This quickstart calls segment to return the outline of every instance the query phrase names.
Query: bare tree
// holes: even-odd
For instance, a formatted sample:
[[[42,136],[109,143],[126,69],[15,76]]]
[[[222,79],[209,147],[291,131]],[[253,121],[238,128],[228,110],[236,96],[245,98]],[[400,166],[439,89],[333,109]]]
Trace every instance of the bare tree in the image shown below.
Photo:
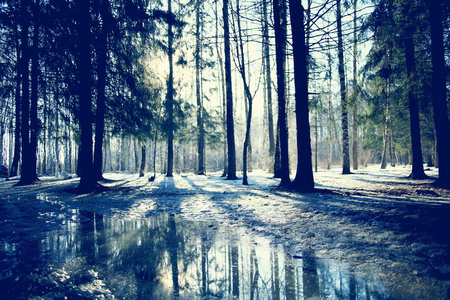
[[[291,184],[293,188],[302,192],[311,192],[314,188],[314,183],[312,166],[310,129],[309,118],[308,87],[307,50],[305,30],[304,19],[304,9],[300,0],[290,0],[289,4],[291,20],[293,45],[294,66],[296,122],[297,128],[297,171],[295,179]]]
[[[235,143],[234,131],[233,108],[232,86],[231,71],[231,60],[230,39],[229,22],[228,5],[228,0],[224,0],[223,3],[224,40],[225,60],[225,73],[226,95],[226,105],[227,127],[228,160],[228,171],[227,180],[237,180],[236,171],[236,166]]]

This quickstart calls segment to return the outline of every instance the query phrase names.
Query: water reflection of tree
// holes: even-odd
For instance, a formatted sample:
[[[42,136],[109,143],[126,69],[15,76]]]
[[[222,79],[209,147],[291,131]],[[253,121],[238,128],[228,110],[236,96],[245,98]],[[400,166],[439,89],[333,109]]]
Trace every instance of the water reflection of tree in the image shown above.
[[[255,292],[258,300],[258,290],[259,270],[258,261],[254,245],[253,244],[251,251],[251,271],[250,273],[252,282],[251,283],[251,287],[250,298],[251,300],[255,299]]]
[[[166,240],[167,242],[167,249],[169,252],[170,261],[172,273],[173,294],[175,298],[179,296],[179,280],[178,259],[178,255],[179,241],[177,237],[177,231],[176,226],[175,219],[174,215],[170,215],[169,220],[169,226],[168,224],[169,233]]]
[[[239,250],[236,244],[232,244],[231,247],[230,251],[231,259],[231,273],[232,279],[231,277],[232,285],[232,295],[238,297],[239,297]]]
[[[116,298],[124,297],[133,299],[144,298],[164,299],[178,297],[185,299],[214,297],[221,298],[232,296],[241,299],[318,299],[325,294],[337,298],[357,299],[375,295],[367,289],[367,283],[353,273],[347,264],[329,264],[316,258],[313,250],[303,251],[302,259],[292,257],[284,252],[283,247],[275,245],[256,243],[254,239],[240,231],[236,235],[230,234],[226,228],[218,229],[205,222],[187,221],[174,215],[162,214],[148,219],[138,220],[107,219],[93,212],[81,211],[74,220],[66,223],[65,228],[54,233],[62,242],[57,242],[58,238],[49,236],[46,240],[52,241],[51,256],[59,257],[60,263],[75,257],[82,257],[80,270],[94,270]],[[376,288],[382,291],[382,285]]]
[[[272,287],[272,299],[279,299],[280,297],[280,285],[279,270],[278,253],[273,251],[272,250],[270,254],[271,258],[271,271],[272,279],[271,277]]]
[[[303,250],[303,294],[305,299],[320,299],[320,292],[319,279],[317,271],[317,266],[314,251],[310,249]]]

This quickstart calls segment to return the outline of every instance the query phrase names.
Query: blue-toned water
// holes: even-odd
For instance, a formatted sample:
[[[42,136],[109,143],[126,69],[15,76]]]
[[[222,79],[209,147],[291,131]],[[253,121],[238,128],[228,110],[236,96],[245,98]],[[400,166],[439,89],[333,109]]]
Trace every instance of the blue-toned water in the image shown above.
[[[57,224],[41,224],[42,231],[27,230],[26,224],[8,233],[3,230],[0,239],[0,299],[175,299],[352,299],[446,299],[448,295],[448,282],[409,274],[393,268],[389,271],[370,264],[364,267],[352,265],[348,262],[325,259],[312,249],[305,249],[289,254],[283,247],[244,228],[227,226],[211,222],[187,220],[177,215],[165,213],[143,219],[125,220],[116,217],[107,218],[89,211],[68,209],[58,214],[50,211],[51,217],[41,218],[39,213],[32,222],[48,222],[53,219]]]

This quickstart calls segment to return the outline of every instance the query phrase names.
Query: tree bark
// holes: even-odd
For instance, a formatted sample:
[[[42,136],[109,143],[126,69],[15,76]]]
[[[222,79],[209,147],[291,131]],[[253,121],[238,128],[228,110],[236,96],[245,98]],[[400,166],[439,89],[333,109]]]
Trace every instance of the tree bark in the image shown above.
[[[240,18],[240,7],[239,0],[237,0],[237,15],[238,37],[237,53],[240,58],[238,56],[238,66],[243,82],[246,101],[246,110],[247,114],[246,123],[246,130],[244,143],[243,148],[243,185],[248,185],[248,179],[247,174],[249,153],[250,147],[250,136],[253,98],[250,91],[246,77],[245,60],[244,50],[242,38],[242,32]]]
[[[197,140],[198,162],[197,175],[205,175],[204,157],[205,145],[205,135],[203,123],[203,103],[202,99],[201,82],[202,79],[200,74],[201,66],[201,46],[202,42],[201,33],[201,21],[200,17],[201,11],[201,0],[197,0],[195,6],[196,4],[196,36],[195,57],[196,79],[196,88],[197,110],[197,121],[198,135]]]
[[[169,20],[168,29],[168,47],[169,69],[169,75],[167,91],[166,108],[168,113],[168,148],[167,155],[168,153],[167,162],[167,170],[166,177],[173,177],[174,148],[173,144],[174,138],[174,116],[173,112],[174,100],[173,74],[173,33],[172,24]],[[172,15],[172,0],[168,0],[168,13]]]
[[[344,60],[344,56],[342,30],[342,24],[341,5],[340,0],[337,0],[337,21],[338,43],[338,59],[339,63],[338,68],[340,84],[341,105],[342,125],[342,135],[343,149],[342,174],[350,174],[350,165],[349,144],[348,121],[348,105],[347,101],[345,77]]]
[[[31,85],[30,130],[30,166],[28,170],[30,173],[30,178],[33,182],[38,180],[37,173],[37,143],[39,131],[38,108],[38,86],[39,68],[40,70],[39,61],[39,53],[40,15],[40,0],[36,0],[33,7],[34,14],[33,17],[33,21],[34,25],[33,30],[33,49],[31,57],[32,61],[31,76]]]
[[[385,124],[383,136],[383,150],[381,162],[381,169],[386,169],[387,165],[387,159],[390,146],[390,136],[391,138],[390,129],[391,124],[390,119],[390,102],[389,95],[390,94],[386,93],[386,105],[385,120]]]
[[[280,173],[281,179],[280,186],[286,186],[290,184],[289,171],[288,142],[288,135],[286,121],[286,108],[285,65],[286,31],[286,3],[282,0],[273,0],[274,27],[275,31],[276,58],[277,78],[277,84],[278,88],[277,92],[278,102],[278,130],[280,145],[281,168]]]
[[[233,108],[232,83],[231,74],[231,61],[230,38],[229,28],[228,5],[228,0],[223,0],[223,11],[224,33],[225,66],[226,101],[227,136],[228,152],[228,169],[227,180],[237,180],[236,171],[236,165],[235,144],[234,131]]]
[[[423,179],[428,177],[424,174],[423,164],[423,158],[421,144],[418,100],[413,90],[415,79],[415,57],[414,42],[412,34],[408,34],[405,40],[405,53],[407,73],[407,82],[409,106],[410,120],[411,147],[412,151],[412,171],[408,178],[415,179]],[[410,33],[410,30],[406,31]]]
[[[265,67],[265,83],[267,95],[267,107],[268,115],[267,113],[268,121],[267,125],[268,127],[269,149],[269,161],[273,160],[275,153],[274,125],[273,118],[272,88],[271,75],[270,50],[269,34],[268,27],[269,27],[268,20],[268,11],[267,0],[263,0],[263,48]]]
[[[358,136],[357,113],[357,98],[358,94],[357,89],[358,91],[357,74],[357,0],[354,0],[353,3],[353,84],[352,107],[352,119],[353,123],[352,138],[352,153],[353,169],[358,171]]]
[[[292,183],[292,187],[297,190],[303,192],[309,192],[314,190],[314,184],[312,164],[312,156],[310,132],[309,115],[308,86],[308,82],[307,51],[305,30],[304,23],[304,9],[300,0],[289,0],[292,31],[293,46],[294,64],[295,103],[296,113],[297,137],[297,171],[295,179]]]
[[[80,182],[78,186],[79,191],[84,193],[93,192],[97,185],[97,181],[94,175],[93,168],[93,156],[92,149],[93,145],[92,136],[92,121],[91,74],[90,23],[90,0],[78,0],[79,32],[78,40],[79,54],[79,64],[78,68],[79,86],[80,113],[79,121],[80,125],[80,132],[81,141],[79,157],[80,175]]]
[[[30,139],[30,93],[29,70],[29,66],[30,54],[28,33],[30,25],[30,20],[28,15],[23,15],[21,19],[22,23],[21,38],[22,51],[21,70],[21,85],[22,89],[21,108],[22,122],[21,126],[22,148],[22,167],[20,179],[18,185],[27,185],[33,183],[36,179],[36,170],[33,175],[32,163],[32,151],[33,151]],[[22,1],[22,12],[27,13],[30,6],[29,0]]]
[[[433,105],[434,119],[437,142],[437,151],[439,170],[439,177],[438,184],[444,187],[450,187],[450,140],[449,138],[450,134],[448,114],[446,86],[444,47],[443,38],[442,0],[427,1],[430,12],[431,37],[432,41],[432,55],[433,89]]]
[[[97,75],[98,76],[97,83],[97,99],[95,135],[94,154],[94,172],[97,180],[103,180],[103,151],[105,106],[106,98],[105,92],[106,84],[107,51],[108,47],[107,40],[109,25],[109,0],[103,0],[100,4],[100,12],[102,19],[102,26],[98,42],[98,52]]]
[[[17,48],[17,69],[15,97],[15,117],[14,140],[14,151],[13,160],[10,168],[10,172],[9,176],[11,177],[19,175],[18,168],[20,159],[21,139],[21,66],[23,58],[21,56],[21,52],[19,46]]]
[[[139,176],[142,177],[144,176],[145,167],[146,163],[146,148],[145,141],[143,142],[141,142],[141,163],[140,167]]]

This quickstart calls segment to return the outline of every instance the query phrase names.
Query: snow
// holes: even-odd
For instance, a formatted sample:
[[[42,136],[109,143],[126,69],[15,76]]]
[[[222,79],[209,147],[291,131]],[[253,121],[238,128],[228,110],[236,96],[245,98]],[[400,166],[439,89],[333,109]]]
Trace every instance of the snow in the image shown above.
[[[159,173],[153,181],[149,181],[147,176],[122,172],[103,174],[107,180],[101,184],[109,188],[102,192],[83,195],[73,194],[69,189],[78,185],[78,179],[66,177],[41,177],[41,183],[31,186],[15,187],[16,180],[0,181],[0,246],[11,247],[21,238],[10,233],[17,231],[28,237],[44,236],[45,231],[56,230],[69,222],[79,222],[79,211],[88,211],[108,219],[126,220],[143,220],[164,213],[170,214],[186,220],[208,222],[256,239],[263,238],[260,243],[269,243],[281,247],[292,256],[301,258],[303,252],[312,249],[318,259],[333,260],[350,263],[355,266],[355,271],[366,275],[375,266],[384,270],[394,271],[413,276],[448,278],[450,274],[449,241],[446,225],[449,225],[450,201],[450,191],[433,187],[432,180],[413,181],[406,179],[411,170],[408,166],[389,167],[384,171],[374,164],[349,175],[341,175],[339,167],[314,173],[316,187],[322,192],[302,194],[276,188],[279,182],[264,171],[255,171],[249,174],[249,186],[242,186],[242,180],[228,181],[221,178],[219,173],[202,176],[189,174],[167,177]],[[111,292],[92,269],[90,281],[78,286],[78,291],[87,295],[91,293],[111,296]],[[55,270],[51,275],[64,282],[69,275],[60,270]],[[433,168],[426,168],[426,175],[436,178],[439,172]],[[39,222],[32,222],[28,216],[37,213]],[[449,282],[443,282],[448,289]]]

